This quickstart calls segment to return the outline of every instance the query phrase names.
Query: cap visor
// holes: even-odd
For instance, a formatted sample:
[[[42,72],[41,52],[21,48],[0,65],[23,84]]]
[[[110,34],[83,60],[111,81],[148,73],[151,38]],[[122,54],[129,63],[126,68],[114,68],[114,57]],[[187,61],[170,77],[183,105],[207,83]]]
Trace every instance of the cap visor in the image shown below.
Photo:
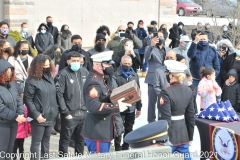
[[[164,143],[166,144],[164,145],[169,146],[173,146],[173,144],[169,141],[168,141]]]

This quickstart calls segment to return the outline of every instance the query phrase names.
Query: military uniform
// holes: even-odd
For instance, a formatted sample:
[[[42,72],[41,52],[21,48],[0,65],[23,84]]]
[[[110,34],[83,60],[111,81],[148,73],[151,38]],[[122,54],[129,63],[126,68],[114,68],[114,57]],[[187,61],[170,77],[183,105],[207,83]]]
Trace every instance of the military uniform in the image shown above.
[[[173,151],[177,151],[181,153],[189,153],[189,147],[188,143],[193,140],[193,137],[195,121],[194,117],[195,113],[194,104],[194,100],[192,90],[188,86],[184,85],[179,82],[172,82],[170,86],[162,90],[161,92],[159,101],[160,105],[159,109],[161,114],[161,119],[168,121],[169,128],[168,132],[170,141],[174,146],[172,147]],[[174,74],[175,73],[184,73],[185,65],[179,62],[172,60],[168,60],[164,62],[169,72]]]
[[[87,110],[88,110],[83,127],[81,135],[83,136],[88,147],[89,152],[95,152],[99,153],[108,152],[109,150],[111,140],[116,136],[115,118],[114,113],[119,112],[119,107],[118,103],[111,103],[110,96],[110,92],[109,88],[105,82],[104,75],[98,72],[93,69],[89,74],[87,78],[83,88],[84,94],[84,98]],[[112,54],[108,53],[111,59]],[[91,58],[96,56],[94,54]],[[103,53],[98,53],[101,54]]]

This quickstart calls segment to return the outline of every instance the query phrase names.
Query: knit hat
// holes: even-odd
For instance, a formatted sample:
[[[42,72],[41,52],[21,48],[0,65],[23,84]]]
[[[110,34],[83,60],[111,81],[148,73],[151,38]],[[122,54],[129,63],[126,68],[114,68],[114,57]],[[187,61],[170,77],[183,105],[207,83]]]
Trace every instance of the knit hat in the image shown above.
[[[104,36],[101,32],[100,34],[97,34],[96,37],[96,42],[100,39],[104,39],[106,42],[105,34]]]
[[[151,25],[157,25],[157,23],[154,19],[152,22],[151,20]]]
[[[184,26],[183,22],[179,21],[181,22],[178,22],[178,26],[183,25]]]
[[[178,61],[180,62],[182,59],[185,59],[185,57],[179,54],[176,54],[177,60]]]

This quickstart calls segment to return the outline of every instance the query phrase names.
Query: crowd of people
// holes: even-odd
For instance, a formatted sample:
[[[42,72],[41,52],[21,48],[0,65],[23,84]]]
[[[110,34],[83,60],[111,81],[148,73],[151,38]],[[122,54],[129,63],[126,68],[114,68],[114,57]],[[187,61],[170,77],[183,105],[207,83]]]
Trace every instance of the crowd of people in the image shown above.
[[[55,130],[60,133],[59,146],[59,157],[65,157],[68,153],[68,147],[71,141],[76,155],[84,154],[84,145],[87,145],[88,151],[92,153],[98,153],[109,152],[111,142],[114,138],[115,151],[129,150],[131,145],[126,142],[132,142],[129,138],[121,144],[122,138],[127,136],[133,129],[134,122],[141,114],[142,105],[141,100],[133,104],[125,103],[122,98],[115,102],[110,101],[111,92],[116,88],[134,80],[140,88],[138,72],[142,70],[142,77],[145,77],[145,82],[148,86],[148,106],[147,121],[150,123],[161,120],[166,120],[169,127],[168,131],[169,139],[173,146],[173,150],[182,153],[189,153],[189,146],[192,142],[194,129],[194,116],[197,112],[196,98],[198,94],[201,98],[200,106],[201,110],[218,101],[229,99],[235,110],[240,113],[240,46],[238,42],[235,49],[231,41],[231,35],[232,24],[222,26],[223,33],[216,40],[209,23],[203,27],[201,21],[191,33],[191,39],[186,35],[183,22],[175,23],[168,33],[167,24],[162,24],[158,30],[157,22],[152,20],[145,30],[143,20],[138,21],[136,30],[132,21],[127,23],[127,27],[119,25],[112,35],[107,25],[102,25],[97,29],[93,47],[86,52],[82,47],[82,37],[71,32],[68,25],[64,24],[59,32],[57,27],[53,26],[53,17],[47,16],[46,22],[39,25],[35,39],[28,31],[28,24],[23,22],[19,33],[24,40],[16,41],[8,35],[10,28],[8,22],[0,21],[0,128],[2,135],[0,139],[0,144],[1,155],[0,159],[8,159],[2,158],[5,154],[10,153],[24,153],[24,139],[31,134],[31,142],[30,153],[36,153],[36,157],[30,159],[48,158],[51,134],[56,134]],[[31,48],[37,49],[38,55],[34,57]],[[171,39],[169,46],[165,45],[167,38]],[[158,115],[154,115],[157,107]],[[179,137],[179,130],[183,133]],[[41,153],[38,152],[41,145]],[[211,44],[216,43],[216,47]]]

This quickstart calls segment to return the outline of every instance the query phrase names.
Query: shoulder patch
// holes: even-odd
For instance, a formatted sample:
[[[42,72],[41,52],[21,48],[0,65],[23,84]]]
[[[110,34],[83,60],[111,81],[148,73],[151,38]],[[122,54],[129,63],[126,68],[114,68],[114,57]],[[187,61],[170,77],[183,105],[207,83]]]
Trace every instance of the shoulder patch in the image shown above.
[[[161,96],[159,101],[160,103],[160,105],[163,105],[164,104],[164,100]]]
[[[89,92],[89,96],[92,98],[94,98],[98,97],[98,92],[96,88],[94,86]]]

